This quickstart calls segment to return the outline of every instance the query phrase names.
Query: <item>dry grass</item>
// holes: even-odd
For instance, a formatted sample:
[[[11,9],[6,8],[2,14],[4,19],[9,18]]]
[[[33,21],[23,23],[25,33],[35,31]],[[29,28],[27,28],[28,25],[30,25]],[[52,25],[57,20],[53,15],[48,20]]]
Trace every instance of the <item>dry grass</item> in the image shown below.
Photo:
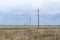
[[[53,28],[46,28],[48,29],[44,28],[46,29],[41,28],[43,29],[31,28],[21,28],[23,29],[19,28],[0,28],[0,40],[60,40],[60,28],[59,30],[57,26],[56,28],[52,29]]]

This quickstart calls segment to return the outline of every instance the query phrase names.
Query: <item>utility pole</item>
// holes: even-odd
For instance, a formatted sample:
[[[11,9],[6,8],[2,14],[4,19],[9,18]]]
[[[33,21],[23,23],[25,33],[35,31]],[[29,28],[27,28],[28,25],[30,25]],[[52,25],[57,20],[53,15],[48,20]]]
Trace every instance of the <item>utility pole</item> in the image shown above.
[[[39,18],[39,10],[40,12],[39,7],[37,11],[38,15],[38,29],[39,27],[39,23],[40,25],[39,21],[40,23]]]
[[[31,25],[31,18],[29,18],[30,22],[30,27]]]

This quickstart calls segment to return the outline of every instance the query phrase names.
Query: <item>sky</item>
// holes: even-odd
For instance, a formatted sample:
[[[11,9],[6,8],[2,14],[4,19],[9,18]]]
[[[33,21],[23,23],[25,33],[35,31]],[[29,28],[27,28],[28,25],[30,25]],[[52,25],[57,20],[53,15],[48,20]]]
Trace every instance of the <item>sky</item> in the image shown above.
[[[37,25],[38,21],[37,16],[37,10],[39,7],[40,11],[40,14],[39,12],[40,16],[40,25],[60,25],[60,17],[59,19],[60,15],[60,0],[0,0],[0,25],[30,25],[30,18],[31,20],[31,25]]]

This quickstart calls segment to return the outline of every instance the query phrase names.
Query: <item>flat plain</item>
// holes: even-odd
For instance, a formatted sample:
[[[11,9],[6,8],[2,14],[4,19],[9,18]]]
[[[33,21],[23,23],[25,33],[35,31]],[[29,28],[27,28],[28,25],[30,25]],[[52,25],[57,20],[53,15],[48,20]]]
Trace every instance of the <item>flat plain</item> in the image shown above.
[[[0,28],[0,40],[60,40],[60,25],[54,25],[56,26],[52,25],[41,25],[38,29],[38,26],[34,25],[36,26],[28,26],[16,25],[3,25],[5,26],[1,25]]]

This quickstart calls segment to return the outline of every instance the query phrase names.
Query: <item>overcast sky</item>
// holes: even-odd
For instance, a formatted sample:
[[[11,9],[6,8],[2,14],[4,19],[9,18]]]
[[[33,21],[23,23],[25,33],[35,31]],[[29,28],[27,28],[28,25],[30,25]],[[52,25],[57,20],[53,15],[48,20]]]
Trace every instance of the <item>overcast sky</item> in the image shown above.
[[[41,14],[41,20],[40,21],[42,22],[40,24],[43,24],[44,25],[44,24],[47,24],[48,25],[48,24],[60,24],[58,20],[59,18],[56,20],[56,22],[53,20],[56,19],[56,14],[58,14],[59,15],[60,12],[60,0],[0,0],[0,24],[3,25],[7,24],[7,25],[10,25],[10,24],[13,25],[13,24],[16,24],[17,25],[17,24],[26,24],[26,25],[29,24],[29,18],[31,18],[32,22],[31,24],[35,24],[36,25],[37,24],[37,12],[36,11],[38,7],[41,10],[40,12],[42,13],[40,13]],[[46,20],[49,20],[49,21],[46,21]],[[49,15],[47,16],[47,15]],[[50,21],[52,21],[50,22]],[[46,18],[47,18],[47,19]],[[28,20],[28,21],[27,20]],[[53,21],[54,21],[54,22]],[[58,21],[58,22],[57,21]]]
[[[53,10],[54,13],[59,11],[60,10],[59,6],[60,8],[60,0],[0,0],[0,11],[3,12],[17,12],[17,9],[19,11],[28,10],[29,10],[29,11],[33,9],[34,10],[38,8],[39,6],[40,10],[41,10],[45,12],[48,11],[48,12],[52,12]]]

